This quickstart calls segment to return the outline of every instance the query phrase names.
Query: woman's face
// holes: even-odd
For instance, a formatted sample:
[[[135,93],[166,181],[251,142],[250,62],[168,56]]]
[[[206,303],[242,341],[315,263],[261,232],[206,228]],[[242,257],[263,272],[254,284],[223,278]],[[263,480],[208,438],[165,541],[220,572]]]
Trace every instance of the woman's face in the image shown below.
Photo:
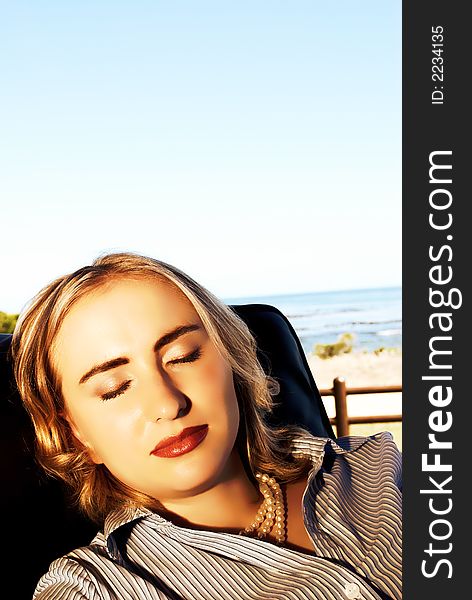
[[[53,361],[62,381],[62,391],[68,418],[76,437],[87,447],[92,460],[103,464],[122,482],[161,501],[190,497],[211,487],[223,479],[236,438],[239,422],[239,414],[231,368],[212,343],[191,303],[177,288],[167,282],[121,279],[99,289],[78,301],[66,317],[59,331],[53,353]],[[153,449],[166,438],[179,435],[184,429],[197,427],[195,432],[160,453],[153,454]]]

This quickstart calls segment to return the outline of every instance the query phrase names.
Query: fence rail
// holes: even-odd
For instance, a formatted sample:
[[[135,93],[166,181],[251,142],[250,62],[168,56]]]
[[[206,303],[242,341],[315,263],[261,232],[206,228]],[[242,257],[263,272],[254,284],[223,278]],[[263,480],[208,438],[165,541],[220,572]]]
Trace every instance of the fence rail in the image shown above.
[[[383,422],[402,422],[402,414],[389,415],[349,416],[347,406],[347,395],[381,393],[402,392],[402,386],[385,386],[357,387],[347,388],[344,377],[338,377],[333,380],[333,388],[319,389],[321,396],[334,396],[335,404],[335,417],[330,419],[330,422],[336,426],[336,433],[338,437],[349,435],[349,424],[361,424]]]

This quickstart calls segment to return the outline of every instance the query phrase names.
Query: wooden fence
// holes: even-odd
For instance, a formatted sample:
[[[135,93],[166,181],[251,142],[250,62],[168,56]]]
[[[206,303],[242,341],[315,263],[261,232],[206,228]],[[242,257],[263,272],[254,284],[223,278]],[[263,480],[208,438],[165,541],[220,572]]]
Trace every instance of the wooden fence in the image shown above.
[[[337,437],[341,437],[349,435],[349,424],[359,424],[383,422],[402,422],[402,414],[388,415],[349,416],[347,406],[347,395],[381,393],[402,392],[402,385],[391,386],[354,387],[350,388],[346,387],[346,383],[343,377],[338,377],[333,380],[333,388],[323,389],[319,389],[321,396],[334,396],[335,404],[335,417],[330,419],[330,422],[336,426],[336,433]]]

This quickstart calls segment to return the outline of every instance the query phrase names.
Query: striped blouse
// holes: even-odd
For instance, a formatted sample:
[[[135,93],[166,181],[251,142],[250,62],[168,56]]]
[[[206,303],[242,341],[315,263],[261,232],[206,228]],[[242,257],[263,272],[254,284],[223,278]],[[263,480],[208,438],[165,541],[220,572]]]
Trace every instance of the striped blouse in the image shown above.
[[[262,540],[229,533],[205,531],[178,526],[149,510],[141,507],[122,509],[109,514],[102,529],[88,546],[77,549],[54,561],[38,583],[34,595],[34,600],[129,600],[238,600],[341,599],[384,600],[401,598],[401,458],[390,434],[382,433],[368,438],[348,437],[335,441],[306,434],[293,441],[293,455],[309,455],[312,461],[302,502],[305,526],[313,542],[313,554],[296,551]]]

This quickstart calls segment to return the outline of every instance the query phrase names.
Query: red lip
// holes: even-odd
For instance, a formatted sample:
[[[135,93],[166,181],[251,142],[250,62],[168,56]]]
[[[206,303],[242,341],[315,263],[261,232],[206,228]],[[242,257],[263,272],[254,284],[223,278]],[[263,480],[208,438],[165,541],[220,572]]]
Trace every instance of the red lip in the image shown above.
[[[206,436],[208,432],[208,424],[185,428],[179,435],[165,438],[159,442],[150,454],[160,457],[170,458],[180,456],[192,450],[200,444]]]

